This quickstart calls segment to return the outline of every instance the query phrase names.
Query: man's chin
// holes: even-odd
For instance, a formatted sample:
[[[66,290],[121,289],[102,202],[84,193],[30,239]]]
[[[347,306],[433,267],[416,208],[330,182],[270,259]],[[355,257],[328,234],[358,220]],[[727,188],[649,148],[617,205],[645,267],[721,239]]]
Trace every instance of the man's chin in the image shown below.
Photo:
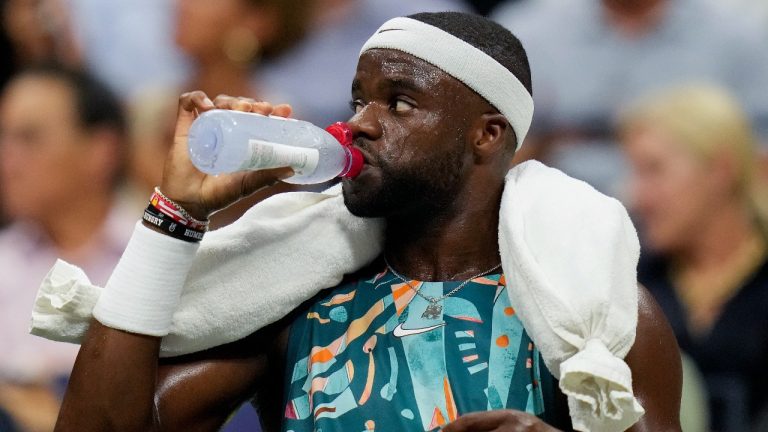
[[[385,216],[382,211],[374,206],[372,206],[367,203],[362,203],[355,199],[348,199],[346,195],[344,195],[344,203],[349,212],[355,216],[365,218],[376,218]]]
[[[344,203],[347,208],[354,216],[367,218],[385,217],[385,211],[376,201],[376,195],[370,191],[363,191],[356,188],[348,182],[344,182],[342,186],[342,192]]]

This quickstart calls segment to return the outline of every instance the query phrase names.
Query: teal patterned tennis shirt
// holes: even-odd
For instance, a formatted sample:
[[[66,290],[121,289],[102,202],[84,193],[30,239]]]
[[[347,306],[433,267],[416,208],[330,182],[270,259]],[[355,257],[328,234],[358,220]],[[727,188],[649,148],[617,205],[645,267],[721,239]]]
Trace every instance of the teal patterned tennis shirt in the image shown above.
[[[554,415],[554,400],[557,383],[543,364],[540,355],[511,306],[503,274],[489,275],[473,279],[457,292],[439,302],[439,307],[427,311],[429,303],[424,297],[440,298],[459,286],[461,282],[404,282],[390,271],[386,270],[371,278],[343,284],[327,292],[293,323],[288,347],[287,389],[283,431],[301,432],[364,431],[434,431],[468,412],[502,409],[514,409],[528,412],[546,419]]]

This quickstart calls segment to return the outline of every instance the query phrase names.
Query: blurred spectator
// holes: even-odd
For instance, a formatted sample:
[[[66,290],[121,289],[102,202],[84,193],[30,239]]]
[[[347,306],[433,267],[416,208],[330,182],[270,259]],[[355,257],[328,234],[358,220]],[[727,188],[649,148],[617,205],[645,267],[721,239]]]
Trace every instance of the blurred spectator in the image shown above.
[[[708,398],[705,381],[699,369],[687,354],[681,353],[681,360],[683,376],[683,382],[680,411],[680,422],[682,432],[711,432],[709,425],[709,417]]]
[[[32,383],[0,383],[0,431],[5,432],[51,432],[59,410],[60,403],[58,395],[52,392],[48,386]],[[3,413],[9,419],[3,420]],[[4,421],[11,422],[4,425]]]
[[[58,66],[31,67],[13,78],[5,89],[0,100],[0,180],[2,204],[12,221],[0,234],[0,324],[3,354],[0,358],[0,401],[15,401],[15,407],[33,413],[35,421],[54,420],[57,403],[45,386],[59,376],[68,375],[77,352],[77,346],[48,341],[28,334],[31,309],[40,282],[58,257],[82,267],[94,283],[103,286],[125,247],[137,215],[117,209],[114,192],[124,163],[123,117],[118,101],[106,88],[84,73]],[[43,400],[53,401],[53,416],[45,407]]]
[[[63,0],[2,0],[2,24],[5,32],[11,44],[12,55],[9,63],[14,65],[16,69],[45,61],[54,61],[74,66],[80,62],[80,51],[73,35],[68,6]]]
[[[219,94],[257,97],[259,93],[253,84],[252,73],[257,61],[274,57],[292,46],[303,37],[309,24],[310,13],[315,10],[315,0],[218,0],[214,2],[207,0],[177,0],[175,39],[178,45],[194,62],[192,75],[184,86],[185,91],[195,89],[203,90],[213,98]]]
[[[3,21],[3,25],[0,25],[0,56],[5,60],[0,63],[0,89],[2,88],[11,76],[15,73],[16,69],[13,61],[8,61],[14,57],[13,47],[4,23],[4,18]],[[7,0],[0,0],[0,11],[4,11]],[[0,12],[0,19],[5,15],[1,12]]]
[[[536,111],[528,151],[573,175],[586,180],[605,192],[615,195],[624,170],[620,150],[614,145],[613,114],[618,108],[648,92],[692,81],[715,83],[729,89],[745,108],[764,139],[768,139],[768,40],[765,31],[752,24],[735,10],[729,11],[702,0],[577,0],[565,2],[554,0],[529,1],[500,8],[494,17],[518,35],[527,49],[531,63]]]
[[[765,205],[768,194],[765,185],[755,181],[755,139],[748,120],[736,101],[716,87],[684,87],[651,97],[628,110],[622,118],[622,140],[632,168],[631,189],[632,207],[639,220],[647,253],[642,254],[638,279],[653,293],[668,317],[683,351],[687,352],[700,369],[708,385],[713,431],[744,431],[762,408],[768,407],[768,313],[768,216]]]
[[[172,143],[177,109],[178,93],[169,89],[152,90],[148,89],[134,96],[128,105],[127,110],[129,145],[127,174],[129,179],[122,192],[134,209],[133,215],[141,215],[155,186],[160,186],[165,157]]]
[[[7,432],[15,432],[18,430],[13,421],[7,413],[0,406],[0,431]]]
[[[69,64],[77,64],[80,58],[79,52],[72,36],[66,6],[59,0],[0,0],[0,54],[4,60],[0,64],[0,90],[4,87],[7,81],[20,69],[28,65],[43,61],[56,61]],[[7,223],[7,216],[0,205],[0,228]]]

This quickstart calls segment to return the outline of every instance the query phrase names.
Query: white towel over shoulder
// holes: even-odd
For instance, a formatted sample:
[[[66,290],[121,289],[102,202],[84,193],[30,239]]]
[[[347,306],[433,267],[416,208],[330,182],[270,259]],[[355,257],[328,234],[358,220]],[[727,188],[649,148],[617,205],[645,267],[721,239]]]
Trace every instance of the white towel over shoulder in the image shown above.
[[[198,251],[184,287],[179,308],[174,314],[172,328],[161,344],[161,356],[167,357],[191,353],[238,340],[281,318],[322,289],[337,285],[345,275],[368,265],[382,249],[383,220],[356,218],[345,209],[339,185],[323,193],[297,192],[275,195],[254,206],[237,221],[225,228],[207,233]],[[33,311],[32,333],[49,339],[79,343],[90,322],[92,310],[102,288],[92,286],[81,269],[59,260],[41,285]]]
[[[624,430],[636,422],[644,411],[633,395],[630,370],[623,360],[634,342],[638,311],[638,287],[635,273],[640,251],[637,235],[624,207],[616,200],[599,193],[586,183],[571,178],[559,171],[536,162],[518,165],[507,175],[500,215],[499,246],[512,306],[541,352],[546,365],[560,381],[560,388],[568,397],[573,426],[576,430],[605,431]]]
[[[568,399],[574,429],[586,431],[621,431],[634,424],[644,412],[632,393],[631,372],[623,359],[634,342],[637,319],[637,293],[636,268],[639,252],[637,236],[624,208],[617,201],[600,194],[588,185],[534,161],[515,166],[507,176],[500,213],[499,246],[512,304]],[[163,339],[161,350],[164,356],[184,354],[235,341],[279,319],[323,288],[335,286],[345,275],[365,266],[381,252],[384,223],[380,220],[355,218],[345,209],[338,186],[323,193],[291,193],[276,195],[255,206],[233,225],[206,235],[187,279],[171,333]],[[85,333],[101,289],[90,284],[80,270],[59,261],[41,286],[33,313],[32,333],[51,339],[77,343]]]

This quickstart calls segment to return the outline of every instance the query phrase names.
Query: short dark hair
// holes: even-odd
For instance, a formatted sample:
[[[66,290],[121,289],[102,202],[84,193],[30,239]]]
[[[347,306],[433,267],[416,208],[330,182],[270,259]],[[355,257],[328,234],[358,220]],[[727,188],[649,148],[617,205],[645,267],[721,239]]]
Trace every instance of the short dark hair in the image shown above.
[[[496,22],[475,14],[456,12],[437,12],[435,13],[419,13],[408,16],[408,18],[414,19],[438,28],[457,37],[484,52],[509,70],[520,81],[530,94],[532,94],[531,72],[526,52],[519,39],[507,29]]]
[[[75,112],[81,127],[88,129],[103,127],[114,130],[124,137],[126,129],[126,123],[124,110],[122,104],[113,91],[98,79],[86,71],[56,63],[47,62],[30,66],[22,70],[14,79],[26,76],[41,77],[48,77],[62,81],[73,91],[75,102]]]
[[[124,108],[121,102],[113,91],[97,78],[84,70],[67,66],[59,63],[45,62],[27,67],[11,78],[11,81],[27,77],[50,78],[61,82],[71,89],[74,100],[74,111],[79,126],[87,130],[104,129],[113,132],[118,139],[117,143],[118,165],[110,184],[114,188],[118,186],[125,175],[127,150],[126,141],[126,121]]]

